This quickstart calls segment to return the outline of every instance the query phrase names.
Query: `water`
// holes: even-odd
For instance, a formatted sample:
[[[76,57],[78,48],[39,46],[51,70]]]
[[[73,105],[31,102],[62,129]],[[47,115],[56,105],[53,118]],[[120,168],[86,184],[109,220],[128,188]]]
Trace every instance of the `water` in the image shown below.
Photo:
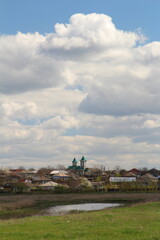
[[[108,208],[112,208],[117,207],[122,205],[123,204],[111,203],[83,203],[85,204],[80,204],[64,205],[60,205],[52,207],[44,211],[42,214],[44,217],[44,215],[47,216],[64,215],[72,211],[93,211],[100,210]]]

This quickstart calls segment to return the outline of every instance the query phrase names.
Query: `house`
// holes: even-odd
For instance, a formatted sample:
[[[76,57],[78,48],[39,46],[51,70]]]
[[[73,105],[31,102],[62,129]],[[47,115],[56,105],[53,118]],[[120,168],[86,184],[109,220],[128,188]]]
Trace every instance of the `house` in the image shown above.
[[[147,174],[140,176],[142,177],[137,178],[137,182],[142,184],[148,186],[152,184],[154,184],[158,182],[158,179],[152,175],[148,173]]]
[[[132,172],[128,172],[123,176],[126,177],[136,177],[136,174]]]
[[[41,177],[35,176],[37,177],[33,177],[32,182],[32,183],[43,184],[48,182],[52,180],[51,179],[46,177]]]
[[[21,175],[23,179],[27,179],[31,178],[35,176],[36,172],[35,170],[31,171],[27,170],[23,170],[18,174]]]
[[[153,175],[154,177],[158,177],[160,175],[160,171],[155,168],[151,168],[153,169],[148,170],[148,173]]]
[[[92,182],[96,182],[98,178],[98,181],[106,181],[106,178],[107,180],[109,176],[107,172],[105,171],[100,170],[102,169],[96,168],[88,168],[88,170],[85,174],[85,177]]]
[[[65,181],[66,180],[70,178],[71,177],[68,173],[67,171],[61,170],[52,170],[54,171],[50,172],[51,178],[56,181],[57,180]]]
[[[39,185],[39,188],[43,190],[54,190],[56,186],[60,185],[59,184],[55,182],[52,181],[42,184]]]
[[[21,177],[17,172],[13,172],[9,174],[8,174],[6,178],[6,182],[9,183],[14,183],[18,182],[21,178]]]
[[[141,174],[141,171],[135,168],[132,169],[128,171],[128,173],[132,173],[136,176]]]
[[[109,180],[111,182],[117,183],[126,182],[136,182],[136,177],[110,177]]]

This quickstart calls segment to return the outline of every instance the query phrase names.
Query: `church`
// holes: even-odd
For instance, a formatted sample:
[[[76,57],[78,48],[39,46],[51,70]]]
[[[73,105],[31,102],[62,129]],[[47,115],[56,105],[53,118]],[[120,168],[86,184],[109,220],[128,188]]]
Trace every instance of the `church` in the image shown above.
[[[80,161],[80,165],[77,165],[77,161],[75,157],[72,162],[72,166],[68,166],[68,170],[70,170],[81,176],[85,175],[85,172],[89,169],[87,168],[86,167],[86,163],[87,161],[85,157],[83,156]]]

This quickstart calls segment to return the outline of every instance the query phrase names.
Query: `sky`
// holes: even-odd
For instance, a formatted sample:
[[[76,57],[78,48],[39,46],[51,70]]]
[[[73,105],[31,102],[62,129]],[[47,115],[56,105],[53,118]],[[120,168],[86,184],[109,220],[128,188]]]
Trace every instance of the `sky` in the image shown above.
[[[104,166],[108,169],[113,169],[117,166],[127,169],[136,168],[160,168],[160,67],[160,37],[157,28],[160,21],[159,11],[160,7],[160,0],[83,0],[79,1],[71,0],[0,0],[0,137],[0,164],[2,168],[23,166],[27,168],[32,167],[36,168],[61,165],[69,166],[74,157],[79,161],[83,155],[87,158],[87,167]]]

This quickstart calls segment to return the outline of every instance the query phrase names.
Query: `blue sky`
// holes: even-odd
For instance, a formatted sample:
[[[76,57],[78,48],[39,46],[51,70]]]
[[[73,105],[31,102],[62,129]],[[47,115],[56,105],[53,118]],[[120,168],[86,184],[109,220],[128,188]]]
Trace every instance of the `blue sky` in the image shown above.
[[[151,41],[159,40],[160,38],[157,28],[160,21],[160,16],[159,12],[160,6],[160,0],[80,0],[82,1],[76,0],[0,0],[0,30],[1,34],[15,34],[18,30],[24,33],[29,32],[38,32],[42,33],[52,32],[54,24],[58,22],[63,23],[67,22],[71,15],[78,13],[84,13],[86,14],[95,12],[96,13],[103,13],[111,16],[118,29],[133,31],[138,28],[141,28],[143,32],[149,39]]]
[[[159,27],[160,17],[159,11],[160,7],[160,0],[33,0],[0,0],[0,137],[0,166],[5,167],[16,167],[21,166],[37,168],[47,166],[55,166],[59,164],[69,165],[75,156],[78,160],[84,155],[88,160],[88,167],[103,165],[112,168],[118,165],[125,169],[146,167],[151,168],[156,167],[160,169],[159,155],[160,151],[160,47]]]

